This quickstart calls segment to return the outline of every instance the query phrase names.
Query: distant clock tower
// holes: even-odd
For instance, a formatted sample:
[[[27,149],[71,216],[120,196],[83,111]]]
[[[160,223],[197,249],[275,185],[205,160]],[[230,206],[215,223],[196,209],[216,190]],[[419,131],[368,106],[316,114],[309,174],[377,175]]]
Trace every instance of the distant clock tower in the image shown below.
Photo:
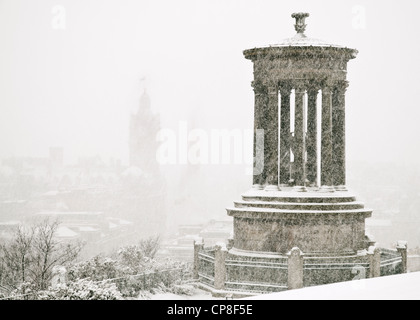
[[[157,171],[158,165],[156,158],[156,153],[158,145],[156,141],[156,136],[160,127],[160,122],[159,115],[152,113],[150,98],[145,88],[144,91],[140,98],[138,108],[130,115],[129,150],[129,163],[130,167],[138,167],[143,171],[151,174]]]

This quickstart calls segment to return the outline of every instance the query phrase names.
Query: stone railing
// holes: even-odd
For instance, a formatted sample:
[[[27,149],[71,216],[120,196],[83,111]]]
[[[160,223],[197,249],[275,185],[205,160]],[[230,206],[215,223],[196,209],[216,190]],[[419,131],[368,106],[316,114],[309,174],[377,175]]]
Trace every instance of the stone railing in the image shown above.
[[[252,294],[274,292],[336,282],[347,281],[397,274],[407,272],[407,243],[399,242],[396,249],[386,249],[373,246],[351,255],[319,256],[306,256],[299,248],[295,247],[285,255],[259,255],[254,257],[229,254],[229,250],[224,243],[220,243],[211,248],[205,248],[201,240],[194,243],[194,279],[214,291],[225,292],[239,292]]]
[[[203,242],[197,241],[199,242],[194,242],[194,258],[193,275],[194,279],[198,279],[200,282],[214,287],[215,283],[215,261],[216,249],[211,247],[209,248],[205,248]]]
[[[288,269],[287,258],[279,258],[275,260],[271,258],[263,258],[243,260],[229,258],[225,260],[226,274],[226,279],[224,289],[234,291],[261,292],[273,292],[285,290],[287,289],[287,279]]]

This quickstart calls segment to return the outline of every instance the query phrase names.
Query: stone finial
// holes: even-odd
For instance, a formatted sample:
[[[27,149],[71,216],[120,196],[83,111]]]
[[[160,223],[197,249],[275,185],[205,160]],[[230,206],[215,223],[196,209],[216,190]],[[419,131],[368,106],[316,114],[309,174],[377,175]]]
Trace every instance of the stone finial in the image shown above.
[[[400,240],[398,241],[397,242],[397,249],[407,249],[407,246],[408,242],[404,240]]]
[[[306,17],[309,17],[309,13],[305,13],[299,12],[301,13],[293,13],[291,16],[291,17],[296,19],[296,23],[294,26],[298,34],[303,34],[305,30],[306,27],[305,20]]]
[[[396,246],[397,251],[401,254],[402,264],[402,273],[407,273],[407,241],[405,241],[399,240],[397,243],[397,248]]]

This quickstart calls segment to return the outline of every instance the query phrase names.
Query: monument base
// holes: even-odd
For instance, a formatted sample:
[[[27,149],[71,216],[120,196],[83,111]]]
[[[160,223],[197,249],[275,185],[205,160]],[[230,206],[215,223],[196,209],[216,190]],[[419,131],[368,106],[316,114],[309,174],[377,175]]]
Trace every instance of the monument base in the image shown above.
[[[218,292],[242,292],[242,294],[275,292],[290,289],[385,275],[402,273],[404,269],[404,260],[400,245],[398,250],[381,249],[374,246],[374,242],[365,235],[365,219],[373,213],[347,191],[327,193],[308,187],[306,192],[296,192],[293,188],[284,188],[280,191],[272,191],[252,189],[242,195],[242,200],[234,202],[234,206],[227,209],[227,213],[234,218],[234,237],[229,242],[228,247],[220,246],[205,248],[203,244],[197,246],[195,263],[198,282]]]

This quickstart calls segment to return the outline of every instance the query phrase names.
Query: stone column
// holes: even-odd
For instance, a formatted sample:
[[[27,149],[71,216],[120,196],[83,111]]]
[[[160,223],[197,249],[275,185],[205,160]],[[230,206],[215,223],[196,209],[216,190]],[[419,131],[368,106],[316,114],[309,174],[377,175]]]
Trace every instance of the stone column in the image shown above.
[[[265,162],[264,151],[264,146],[265,142],[263,138],[262,144],[258,137],[258,130],[262,130],[266,131],[266,127],[264,121],[264,113],[266,108],[267,100],[267,89],[261,83],[257,81],[253,81],[252,85],[254,90],[254,124],[253,157],[254,161],[253,172],[253,189],[263,189],[263,185],[265,180],[265,173],[264,166]],[[258,157],[262,154],[263,156],[262,158]]]
[[[402,260],[402,273],[407,273],[407,241],[398,241],[396,249],[401,254]]]
[[[295,185],[294,190],[299,191],[306,191],[306,169],[305,160],[306,148],[305,137],[304,108],[304,98],[305,90],[302,84],[298,84],[295,89],[295,121],[293,150],[294,156],[294,177]]]
[[[291,144],[290,115],[290,99],[291,87],[288,83],[284,83],[280,85],[281,102],[280,105],[281,106],[280,115],[280,163],[279,182],[280,186],[286,186],[289,184],[290,176],[290,152]]]
[[[370,278],[379,277],[380,275],[380,249],[377,247],[372,246],[368,248],[369,261],[369,265],[370,271],[369,276]]]
[[[299,248],[294,247],[291,251],[287,253],[288,259],[288,289],[297,289],[303,287],[303,254]]]
[[[228,251],[224,243],[218,243],[215,247],[214,273],[214,288],[217,290],[223,290],[225,286],[226,276],[226,267],[225,262],[226,256]]]
[[[199,253],[203,248],[204,245],[202,239],[198,239],[194,241],[194,251],[193,270],[193,278],[195,279],[199,279]]]
[[[329,192],[333,192],[335,190],[332,186],[332,90],[330,86],[324,86],[322,89],[322,102],[321,135],[321,191]]]
[[[277,86],[272,85],[268,87],[268,100],[267,107],[268,107],[264,113],[264,120],[267,124],[266,134],[264,138],[265,142],[264,155],[266,177],[265,178],[265,190],[270,191],[274,191],[279,190],[278,185],[279,162],[278,151],[279,148],[278,143],[279,128],[278,109],[278,90]]]
[[[332,183],[336,190],[345,191],[346,178],[345,155],[345,92],[348,85],[347,81],[339,81],[334,87],[332,99],[332,135],[333,139],[332,144]]]
[[[317,99],[318,89],[313,86],[308,89],[307,95],[308,93],[307,130],[307,178],[310,186],[316,186],[317,184],[317,126]]]

